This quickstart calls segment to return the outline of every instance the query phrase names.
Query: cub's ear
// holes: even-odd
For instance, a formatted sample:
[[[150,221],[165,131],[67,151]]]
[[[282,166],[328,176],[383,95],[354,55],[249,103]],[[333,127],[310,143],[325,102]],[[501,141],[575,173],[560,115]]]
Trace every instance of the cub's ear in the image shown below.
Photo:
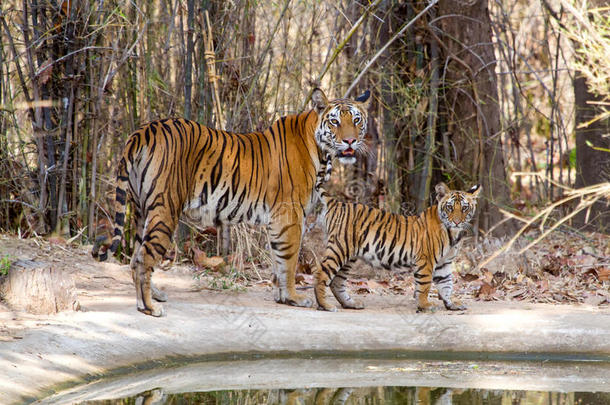
[[[472,194],[475,198],[478,197],[479,194],[482,188],[481,185],[477,184],[478,185],[475,185],[468,190],[468,193]]]
[[[444,196],[450,192],[450,190],[446,184],[442,182],[435,186],[435,190],[437,194],[437,201],[440,201]]]
[[[355,101],[362,103],[363,107],[366,109],[368,106],[370,102],[370,90],[367,89],[366,91],[355,99]]]
[[[323,111],[327,108],[328,104],[328,100],[326,96],[322,90],[318,88],[315,88],[312,93],[311,100],[312,98],[313,105],[315,110],[318,115],[321,115]]]

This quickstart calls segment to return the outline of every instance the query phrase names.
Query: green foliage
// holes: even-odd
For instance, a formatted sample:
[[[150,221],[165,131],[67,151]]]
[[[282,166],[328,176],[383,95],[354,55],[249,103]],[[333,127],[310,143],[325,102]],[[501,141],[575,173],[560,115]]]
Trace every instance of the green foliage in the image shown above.
[[[576,148],[574,148],[570,151],[569,158],[569,165],[572,169],[576,168],[577,157],[576,156]]]
[[[230,271],[218,277],[213,278],[210,284],[211,289],[220,290],[244,291],[245,287],[239,283],[247,280],[246,277],[235,268],[231,267]]]
[[[6,274],[7,276],[10,269],[12,262],[12,261],[9,255],[5,255],[4,257],[0,258],[0,275],[5,276]]]
[[[208,276],[212,279],[208,282],[208,287],[213,290],[224,291],[231,291],[240,292],[245,291],[245,282],[247,282],[247,278],[245,274],[237,270],[235,267],[231,266],[230,270],[221,274],[206,269],[197,273],[193,277],[198,281],[200,281],[202,276]]]

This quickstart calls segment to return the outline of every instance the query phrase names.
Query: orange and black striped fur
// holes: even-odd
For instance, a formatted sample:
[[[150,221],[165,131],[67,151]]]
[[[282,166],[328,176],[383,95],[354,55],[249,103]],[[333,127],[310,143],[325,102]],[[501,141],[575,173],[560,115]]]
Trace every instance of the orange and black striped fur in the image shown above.
[[[275,301],[301,306],[311,306],[313,301],[295,291],[295,272],[302,235],[304,217],[317,198],[313,187],[330,174],[330,160],[336,156],[341,161],[351,163],[362,149],[367,122],[368,91],[355,100],[340,99],[329,101],[319,88],[312,93],[314,110],[281,118],[263,132],[237,134],[205,127],[195,122],[182,119],[167,119],[151,122],[141,127],[128,138],[118,167],[116,193],[114,235],[110,249],[114,254],[121,241],[125,219],[125,206],[129,198],[132,202],[136,225],[135,249],[131,261],[132,276],[136,287],[138,310],[148,315],[163,316],[163,307],[152,300],[163,301],[167,298],[151,284],[151,275],[154,267],[167,251],[180,216],[184,213],[203,226],[241,223],[268,225],[274,257]],[[105,261],[108,252],[99,250],[99,240],[92,252],[93,256]]]
[[[427,209],[418,216],[402,216],[360,204],[343,203],[329,196],[324,189],[319,188],[322,201],[325,206],[325,219],[328,241],[322,262],[315,272],[315,294],[319,309],[333,311],[337,309],[326,301],[326,286],[330,285],[332,292],[343,308],[362,309],[364,304],[348,296],[345,284],[351,267],[357,258],[361,258],[375,266],[381,266],[387,269],[404,269],[413,267],[416,286],[415,294],[419,311],[424,311],[432,307],[427,298],[433,281],[448,310],[465,310],[462,304],[451,300],[453,285],[452,275],[453,265],[462,231],[467,228],[476,211],[477,198],[481,189],[477,184],[466,192],[450,190],[443,182],[436,186],[438,204]]]

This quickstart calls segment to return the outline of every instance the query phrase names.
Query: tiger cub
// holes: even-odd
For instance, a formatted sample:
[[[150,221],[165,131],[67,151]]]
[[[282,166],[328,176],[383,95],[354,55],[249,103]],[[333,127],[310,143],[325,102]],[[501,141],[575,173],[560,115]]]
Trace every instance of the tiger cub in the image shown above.
[[[427,299],[433,280],[447,310],[465,310],[465,305],[451,299],[453,284],[452,275],[453,265],[462,231],[467,228],[475,213],[477,201],[481,188],[478,184],[466,191],[452,191],[442,182],[435,187],[438,203],[416,216],[402,216],[360,204],[343,203],[329,196],[324,189],[320,187],[320,196],[325,209],[325,220],[327,235],[327,246],[321,264],[315,271],[315,294],[319,310],[336,311],[335,307],[327,302],[325,294],[326,286],[330,285],[332,292],[343,308],[362,309],[364,304],[348,295],[345,284],[350,268],[358,257],[375,266],[381,266],[387,269],[403,269],[414,266],[416,287],[415,295],[418,312],[429,310],[432,305]]]

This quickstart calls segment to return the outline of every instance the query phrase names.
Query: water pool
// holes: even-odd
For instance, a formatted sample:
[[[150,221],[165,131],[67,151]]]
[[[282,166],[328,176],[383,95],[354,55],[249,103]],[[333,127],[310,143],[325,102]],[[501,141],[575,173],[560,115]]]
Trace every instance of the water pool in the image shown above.
[[[610,363],[595,361],[488,361],[334,357],[330,358],[272,358],[198,361],[167,364],[156,363],[117,371],[108,375],[91,377],[88,382],[55,392],[35,403],[43,404],[169,404],[365,404],[454,404],[458,405],[481,404],[515,405],[610,404]]]

